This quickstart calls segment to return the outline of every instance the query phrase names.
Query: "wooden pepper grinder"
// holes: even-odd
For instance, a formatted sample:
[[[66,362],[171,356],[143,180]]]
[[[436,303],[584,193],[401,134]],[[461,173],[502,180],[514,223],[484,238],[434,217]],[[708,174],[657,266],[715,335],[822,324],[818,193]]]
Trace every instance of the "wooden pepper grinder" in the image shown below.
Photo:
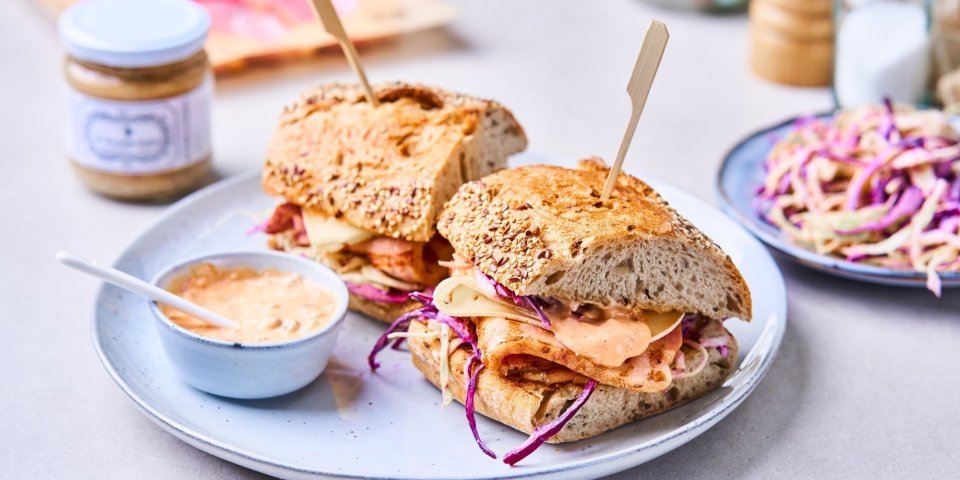
[[[834,33],[832,13],[832,0],[751,0],[749,9],[751,46],[750,51],[750,62],[754,73],[763,78],[777,83],[800,86],[826,86],[831,84],[834,49]]]

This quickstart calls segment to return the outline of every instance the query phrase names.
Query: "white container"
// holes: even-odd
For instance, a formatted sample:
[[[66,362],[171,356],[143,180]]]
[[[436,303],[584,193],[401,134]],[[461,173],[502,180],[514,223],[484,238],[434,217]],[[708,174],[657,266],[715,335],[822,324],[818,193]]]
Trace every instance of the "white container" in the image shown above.
[[[886,97],[896,102],[912,104],[922,103],[926,99],[930,76],[931,58],[928,11],[923,1],[873,0],[846,0],[837,6],[834,87],[837,103],[842,107],[854,107],[867,104],[878,104]]]
[[[202,337],[171,322],[154,301],[149,301],[156,323],[158,333],[169,360],[186,383],[202,391],[230,398],[251,399],[274,397],[295,391],[307,385],[317,378],[327,365],[347,311],[348,295],[345,284],[333,271],[317,263],[295,256],[272,252],[238,252],[215,254],[196,258],[171,266],[158,273],[151,283],[164,288],[174,279],[189,273],[191,267],[201,263],[210,263],[220,268],[233,268],[244,267],[256,270],[271,269],[295,273],[318,283],[333,294],[336,303],[330,323],[319,331],[302,338],[287,342],[260,344],[240,344]]]

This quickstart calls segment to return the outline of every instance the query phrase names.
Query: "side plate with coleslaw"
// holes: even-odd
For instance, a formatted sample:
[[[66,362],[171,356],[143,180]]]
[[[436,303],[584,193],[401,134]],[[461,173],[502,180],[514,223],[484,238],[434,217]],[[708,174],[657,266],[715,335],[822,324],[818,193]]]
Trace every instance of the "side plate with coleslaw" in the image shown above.
[[[751,134],[736,144],[725,156],[716,178],[716,194],[723,211],[746,228],[768,246],[789,259],[811,268],[836,276],[872,283],[906,287],[929,288],[929,272],[908,268],[890,268],[860,261],[851,261],[840,255],[816,252],[811,246],[797,242],[766,218],[767,211],[758,198],[758,194],[769,181],[768,173],[765,167],[768,158],[776,143],[793,133],[800,123],[812,121],[830,122],[841,112],[824,112],[817,114],[791,118]],[[937,272],[940,288],[960,288],[960,271],[941,271]]]

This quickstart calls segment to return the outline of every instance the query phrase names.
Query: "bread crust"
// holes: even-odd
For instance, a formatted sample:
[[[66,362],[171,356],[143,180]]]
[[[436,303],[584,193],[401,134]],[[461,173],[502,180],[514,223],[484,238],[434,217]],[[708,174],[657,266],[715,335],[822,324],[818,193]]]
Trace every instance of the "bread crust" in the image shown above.
[[[360,313],[376,320],[390,324],[400,316],[406,313],[422,306],[419,302],[409,300],[403,303],[395,304],[381,303],[368,300],[350,293],[348,306],[349,310]]]
[[[505,167],[507,156],[526,148],[526,135],[509,110],[499,103],[424,85],[397,82],[373,86],[382,104],[375,109],[366,102],[361,86],[353,84],[330,83],[305,92],[300,100],[286,108],[268,148],[262,180],[264,190],[305,208],[321,212],[377,234],[426,243],[433,235],[437,217],[442,206],[463,182],[476,179]]]
[[[708,366],[697,375],[677,380],[664,392],[642,393],[600,384],[585,404],[557,435],[548,440],[549,443],[563,443],[589,438],[634,421],[657,414],[684,404],[721,387],[726,378],[734,371],[739,346],[731,334],[728,356],[722,358],[717,350],[709,349]],[[556,419],[582,391],[582,386],[569,383],[553,386],[528,381],[507,379],[485,369],[479,376],[475,400],[476,412],[528,434],[535,428]],[[439,342],[410,337],[409,344],[412,362],[434,386],[439,387],[439,361],[433,354],[439,350]],[[458,402],[463,403],[465,396],[464,366],[470,355],[461,347],[450,356],[450,380],[448,386]],[[426,330],[421,322],[412,322],[410,332],[422,332]]]
[[[696,312],[711,318],[738,317],[748,321],[752,315],[752,302],[747,285],[731,259],[711,240],[677,212],[649,186],[635,177],[620,173],[609,202],[601,202],[599,198],[608,170],[598,158],[582,160],[577,169],[543,165],[526,166],[502,171],[463,185],[448,203],[440,218],[438,229],[458,253],[501,284],[520,295],[544,295],[608,305],[616,304],[659,311]],[[626,280],[636,282],[619,290],[602,288],[600,293],[567,290],[568,284],[554,283],[552,275],[580,270],[592,255],[616,256],[624,253],[647,252],[674,264],[669,269],[663,268],[660,277],[672,281],[650,281],[651,271],[635,271],[638,267],[631,262]],[[702,265],[717,292],[706,292],[691,288],[684,290],[683,265],[688,261]],[[668,293],[660,295],[664,286]]]

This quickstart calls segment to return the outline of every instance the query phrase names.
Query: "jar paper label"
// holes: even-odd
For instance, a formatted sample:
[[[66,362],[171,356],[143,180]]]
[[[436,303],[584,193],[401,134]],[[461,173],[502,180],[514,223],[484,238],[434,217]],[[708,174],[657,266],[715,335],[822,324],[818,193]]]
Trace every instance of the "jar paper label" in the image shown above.
[[[107,172],[122,174],[144,174],[167,171],[186,166],[202,159],[210,154],[210,102],[212,83],[208,77],[199,87],[180,95],[161,99],[142,101],[126,101],[106,100],[88,96],[68,87],[67,104],[69,118],[66,144],[68,155],[82,166]]]

